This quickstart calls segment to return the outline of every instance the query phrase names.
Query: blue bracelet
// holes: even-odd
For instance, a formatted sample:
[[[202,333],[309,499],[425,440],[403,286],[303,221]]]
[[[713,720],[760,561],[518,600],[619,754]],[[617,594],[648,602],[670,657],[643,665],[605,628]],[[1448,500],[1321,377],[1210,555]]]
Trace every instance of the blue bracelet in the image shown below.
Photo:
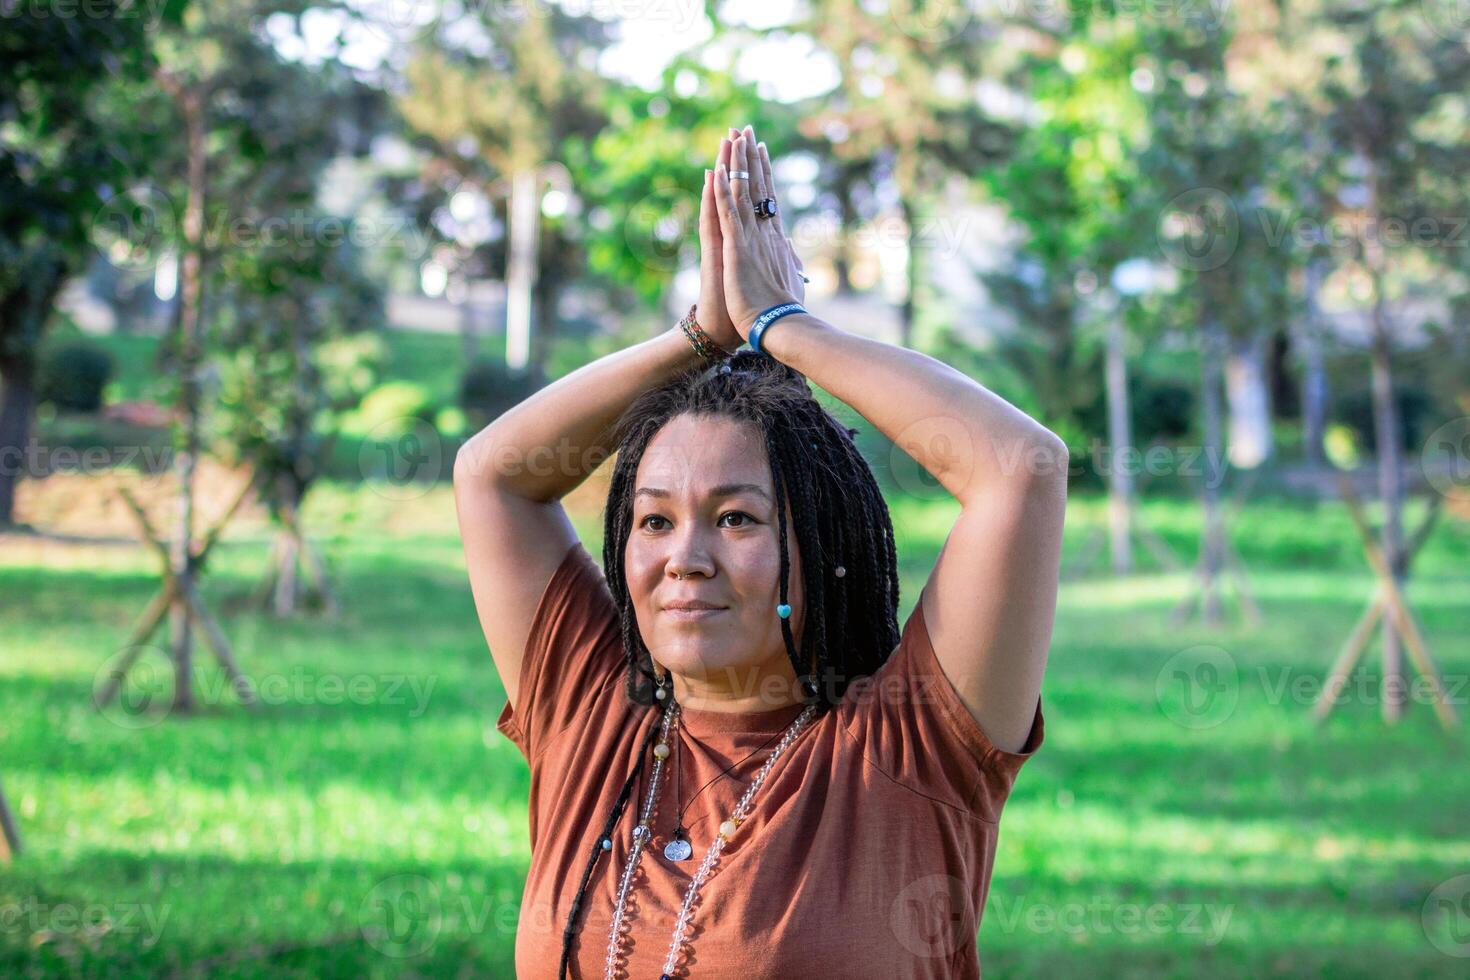
[[[765,354],[760,345],[760,341],[764,332],[769,325],[784,316],[795,313],[806,313],[805,307],[798,303],[786,303],[769,308],[760,314],[753,323],[748,336],[748,343],[755,352]]]

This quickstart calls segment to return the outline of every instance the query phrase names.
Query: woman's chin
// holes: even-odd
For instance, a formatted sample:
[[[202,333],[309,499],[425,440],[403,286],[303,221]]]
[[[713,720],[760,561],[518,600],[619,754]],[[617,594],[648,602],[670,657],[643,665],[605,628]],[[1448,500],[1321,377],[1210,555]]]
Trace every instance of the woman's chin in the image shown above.
[[[739,652],[732,653],[724,643],[690,641],[686,639],[664,645],[663,652],[655,657],[661,665],[667,669],[683,675],[699,677],[706,676],[713,672],[737,669],[741,663]]]

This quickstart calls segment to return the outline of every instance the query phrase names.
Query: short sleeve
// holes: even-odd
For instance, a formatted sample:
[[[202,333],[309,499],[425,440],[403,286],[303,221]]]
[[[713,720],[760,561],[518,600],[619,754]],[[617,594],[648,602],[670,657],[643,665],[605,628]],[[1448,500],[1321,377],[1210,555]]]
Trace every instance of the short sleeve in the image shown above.
[[[579,541],[572,546],[550,578],[534,612],[519,679],[517,705],[505,704],[495,727],[517,747],[532,765],[550,741],[574,722],[589,715],[591,707],[609,684],[619,681],[623,662],[622,644],[616,606],[601,568]]]
[[[924,616],[922,592],[902,630],[898,647],[873,676],[851,686],[844,700],[852,699],[849,731],[862,742],[868,759],[892,778],[930,797],[965,809],[984,819],[996,823],[1021,767],[1036,754],[1044,740],[1044,719],[1039,695],[1029,735],[1019,752],[1009,752],[994,745],[961,699],[934,652]]]

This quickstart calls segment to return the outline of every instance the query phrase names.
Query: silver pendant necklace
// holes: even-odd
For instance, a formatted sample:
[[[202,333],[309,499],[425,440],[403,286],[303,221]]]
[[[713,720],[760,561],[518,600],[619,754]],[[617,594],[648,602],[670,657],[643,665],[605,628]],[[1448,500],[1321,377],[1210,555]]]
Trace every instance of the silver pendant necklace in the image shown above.
[[[692,845],[682,819],[689,805],[706,789],[716,781],[728,775],[751,758],[777,738],[781,733],[773,734],[739,761],[728,766],[718,775],[705,783],[688,802],[683,801],[681,792],[683,743],[689,736],[686,729],[685,733],[677,738],[674,750],[679,756],[673,762],[675,794],[675,805],[677,809],[676,826],[672,833],[672,839],[666,844],[663,853],[666,860],[677,862],[685,860],[692,856]]]
[[[692,845],[688,840],[682,837],[676,837],[665,846],[664,855],[666,859],[677,862],[688,859],[692,854]]]
[[[792,743],[816,711],[816,705],[807,705],[788,728],[726,820],[721,823],[717,835],[691,879],[675,923],[670,947],[660,977],[670,977],[674,974],[693,916],[693,904],[699,889],[719,859],[726,843],[736,832],[747,816],[753,799],[776,761]],[[634,874],[644,846],[652,836],[650,820],[664,763],[670,755],[669,735],[674,729],[680,709],[676,703],[665,715],[659,741],[654,748],[655,762],[648,791],[620,881],[611,924],[604,980],[615,980],[618,965],[623,956],[625,910]]]

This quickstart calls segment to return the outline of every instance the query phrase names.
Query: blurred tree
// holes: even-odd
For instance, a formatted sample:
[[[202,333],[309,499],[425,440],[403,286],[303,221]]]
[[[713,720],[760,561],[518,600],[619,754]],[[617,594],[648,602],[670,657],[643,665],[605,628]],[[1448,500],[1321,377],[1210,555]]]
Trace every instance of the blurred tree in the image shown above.
[[[1205,516],[1198,573],[1199,598],[1207,625],[1222,622],[1221,578],[1228,561],[1236,571],[1239,595],[1246,610],[1253,608],[1226,535],[1220,498],[1227,468],[1224,433],[1223,370],[1232,345],[1251,346],[1261,334],[1290,318],[1288,241],[1272,240],[1269,229],[1280,226],[1279,204],[1270,197],[1273,180],[1271,163],[1286,137],[1257,116],[1227,77],[1227,56],[1231,49],[1232,25],[1228,19],[1216,22],[1173,11],[1138,21],[1148,55],[1134,70],[1148,72],[1143,96],[1148,112],[1151,141],[1139,159],[1141,183],[1157,216],[1157,241],[1163,258],[1181,272],[1183,292],[1200,346],[1201,429],[1204,470],[1201,490]],[[1182,604],[1175,616],[1188,611]]]
[[[790,114],[767,110],[751,86],[738,85],[726,72],[711,70],[688,56],[675,59],[664,71],[659,89],[652,93],[633,87],[611,87],[603,99],[610,125],[591,138],[574,138],[568,142],[566,159],[589,217],[584,233],[591,270],[611,281],[632,289],[645,302],[663,304],[678,270],[698,258],[698,216],[703,170],[714,167],[719,146],[730,128],[751,124],[768,146],[784,149],[773,155],[778,162],[793,136]]]
[[[1470,264],[1465,255],[1462,212],[1470,176],[1470,139],[1465,130],[1470,63],[1464,18],[1450,3],[1401,4],[1386,2],[1344,5],[1321,0],[1305,0],[1283,11],[1292,45],[1264,45],[1261,68],[1275,83],[1288,82],[1300,95],[1303,116],[1318,149],[1311,201],[1322,202],[1316,225],[1332,234],[1320,239],[1343,278],[1362,284],[1354,296],[1366,303],[1371,332],[1369,350],[1379,492],[1384,508],[1380,548],[1397,584],[1406,578],[1408,553],[1403,534],[1403,432],[1393,374],[1396,308],[1415,283],[1433,282],[1449,294],[1450,309],[1463,304]],[[1391,617],[1383,617],[1383,717],[1392,724],[1402,714],[1404,683],[1399,631]]]
[[[65,279],[79,271],[90,253],[90,234],[109,187],[125,184],[143,159],[129,152],[125,131],[133,120],[100,110],[97,91],[111,80],[146,78],[153,69],[151,54],[143,40],[148,21],[138,10],[119,15],[128,4],[99,0],[85,17],[63,17],[35,5],[6,7],[0,39],[0,251],[0,527],[13,522],[15,486],[20,474],[34,409],[38,347]],[[170,2],[156,12],[166,19],[178,18],[183,2]]]
[[[543,327],[554,323],[557,290],[565,280],[550,277],[538,290],[539,224],[547,186],[564,195],[572,189],[557,175],[563,142],[573,134],[592,135],[604,124],[593,95],[606,84],[592,70],[599,47],[606,42],[607,26],[594,18],[569,15],[560,6],[546,5],[528,9],[473,5],[444,12],[421,38],[405,71],[406,90],[397,98],[400,113],[432,155],[431,175],[442,183],[447,173],[486,199],[506,201],[506,358],[510,368],[538,372],[543,344],[532,344],[532,295],[540,300]]]
[[[111,93],[118,113],[152,136],[151,186],[127,193],[135,207],[150,208],[167,232],[173,231],[172,201],[184,201],[176,235],[165,233],[161,245],[179,256],[179,285],[175,327],[159,358],[177,377],[175,454],[180,500],[170,545],[168,617],[175,674],[174,709],[193,709],[191,621],[208,619],[193,583],[202,570],[194,544],[195,468],[204,443],[206,370],[218,382],[218,369],[204,358],[216,349],[205,299],[206,280],[237,304],[249,289],[262,291],[257,311],[272,318],[295,314],[281,294],[326,287],[324,279],[341,276],[343,262],[312,261],[290,248],[264,261],[282,243],[329,250],[346,244],[326,238],[312,206],[322,166],[337,152],[366,146],[362,116],[372,116],[373,97],[342,72],[282,58],[266,25],[299,19],[310,3],[287,0],[198,0],[175,22],[161,23],[150,39],[157,64],[150,86],[136,83],[115,86]],[[277,386],[306,384],[313,369],[308,353],[324,332],[340,328],[340,318],[317,324],[271,319],[233,328],[236,342],[261,345],[243,356],[268,358],[273,349],[290,351],[286,364],[306,376],[283,380],[284,371],[264,371],[250,383],[258,402],[287,397]],[[264,449],[266,442],[247,442],[239,451],[259,450],[267,469],[257,490],[277,517],[300,501],[272,455],[284,446],[310,452],[303,442],[292,443],[288,434]],[[210,620],[203,625],[222,660],[230,659],[222,634]],[[158,249],[159,241],[122,241],[136,250]],[[270,265],[268,277],[257,275],[260,264]]]
[[[1109,407],[1111,555],[1115,573],[1131,571],[1134,526],[1132,474],[1123,466],[1123,450],[1132,449],[1123,309],[1112,283],[1115,271],[1128,259],[1142,255],[1153,221],[1138,191],[1137,155],[1148,139],[1143,109],[1131,82],[1134,59],[1141,55],[1130,18],[1076,18],[1065,31],[1039,24],[1035,45],[1017,68],[1033,106],[1034,120],[1019,136],[1010,159],[981,178],[1026,234],[1007,268],[981,276],[993,300],[1013,313],[1017,327],[1000,335],[995,349],[1031,387],[1040,417],[1069,443],[1077,460],[1089,456],[1087,416],[1106,380]]]
[[[844,221],[855,215],[851,199],[859,180],[890,186],[906,233],[905,289],[899,310],[902,345],[911,347],[918,307],[924,302],[929,272],[924,262],[935,200],[952,174],[965,178],[1011,155],[1015,125],[986,111],[976,89],[1010,53],[1003,44],[1002,25],[977,18],[969,5],[905,0],[876,5],[862,0],[810,0],[799,21],[769,33],[806,35],[835,60],[840,75],[837,87],[802,110],[801,132],[838,165],[835,175]]]
[[[329,216],[306,215],[306,234],[292,240],[237,247],[221,252],[213,267],[211,341],[220,378],[219,403],[211,419],[225,458],[252,467],[258,490],[277,529],[270,564],[256,594],[280,617],[293,613],[302,598],[317,602],[331,616],[339,607],[322,559],[307,538],[299,516],[308,490],[324,468],[345,412],[355,407],[374,382],[383,353],[378,328],[383,320],[383,289],[364,274],[348,223]],[[304,588],[297,565],[303,562],[313,588]]]

